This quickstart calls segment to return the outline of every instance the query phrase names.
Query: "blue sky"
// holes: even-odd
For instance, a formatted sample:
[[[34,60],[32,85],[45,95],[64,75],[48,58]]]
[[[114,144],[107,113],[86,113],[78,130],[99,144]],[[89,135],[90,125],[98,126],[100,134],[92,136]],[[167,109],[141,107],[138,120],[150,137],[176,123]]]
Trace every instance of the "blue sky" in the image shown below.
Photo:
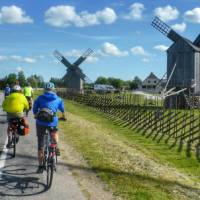
[[[43,1],[35,0],[1,0],[0,5],[0,69],[1,71],[0,78],[4,77],[6,74],[23,70],[27,77],[32,74],[42,75],[47,82],[50,77],[63,77],[67,69],[62,64],[58,63],[52,54],[55,49],[59,50],[66,58],[72,62],[76,60],[88,47],[94,49],[94,54],[83,63],[80,66],[85,74],[93,81],[99,76],[114,77],[120,78],[126,80],[130,80],[136,75],[143,79],[152,71],[160,78],[166,72],[166,50],[172,43],[171,41],[156,30],[150,24],[156,14],[158,16],[181,35],[188,38],[193,41],[200,32],[200,0],[151,0],[136,1],[126,0],[103,0],[99,1],[89,0],[73,0],[69,1],[57,0],[47,0]]]

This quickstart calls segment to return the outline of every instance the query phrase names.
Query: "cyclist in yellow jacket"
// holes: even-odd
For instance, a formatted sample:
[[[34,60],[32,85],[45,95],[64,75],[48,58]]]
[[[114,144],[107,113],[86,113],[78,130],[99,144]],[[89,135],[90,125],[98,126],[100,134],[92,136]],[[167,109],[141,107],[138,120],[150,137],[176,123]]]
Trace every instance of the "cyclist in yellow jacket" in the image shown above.
[[[26,98],[29,104],[29,110],[26,110],[26,116],[28,116],[28,112],[32,109],[32,101],[33,93],[33,89],[28,81],[27,83],[23,90],[24,95]]]
[[[9,130],[10,121],[11,123],[12,119],[21,118],[25,117],[24,116],[24,110],[28,110],[29,109],[29,105],[27,100],[23,94],[22,93],[21,87],[19,85],[15,85],[12,89],[12,93],[4,100],[2,105],[3,109],[3,110],[7,112],[8,125],[8,129],[7,133],[8,135],[8,144],[5,146],[8,148],[10,147],[12,142],[11,140],[11,136]]]

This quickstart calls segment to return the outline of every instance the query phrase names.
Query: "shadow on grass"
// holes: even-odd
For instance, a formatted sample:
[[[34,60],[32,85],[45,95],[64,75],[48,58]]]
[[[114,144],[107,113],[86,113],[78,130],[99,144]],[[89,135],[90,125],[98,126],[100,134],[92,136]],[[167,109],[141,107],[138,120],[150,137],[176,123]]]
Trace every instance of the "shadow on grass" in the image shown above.
[[[154,185],[171,186],[171,187],[176,186],[192,191],[199,194],[200,196],[200,189],[193,187],[185,185],[177,181],[171,181],[163,179],[152,177],[145,175],[137,173],[118,170],[112,169],[113,168],[95,167],[88,167],[77,165],[76,165],[62,161],[57,164],[59,171],[59,166],[65,166],[67,171],[67,169],[76,170],[83,170],[92,173],[98,173],[96,174],[106,173],[108,177],[112,176],[116,177],[123,176],[129,179],[140,181],[144,182],[144,183],[148,181]],[[17,177],[16,180],[14,176],[24,176],[37,174],[35,173],[36,167],[36,165],[9,165],[3,168],[2,169],[2,176],[3,178],[0,182],[0,189],[3,181],[5,186],[7,184],[5,183],[13,182],[11,178],[16,182],[29,182],[33,181],[34,183],[38,183],[39,185],[43,187],[44,186],[43,190],[38,193],[35,194],[38,194],[44,192],[47,190],[46,186],[42,183],[38,182],[38,178],[37,181],[34,177],[30,177],[26,179],[25,177],[21,179]],[[36,160],[37,158],[33,156],[29,156],[20,154],[16,155],[21,158],[31,159],[32,160]],[[35,167],[34,172],[31,168],[31,170],[27,170],[27,167]]]
[[[178,186],[182,188],[183,189],[197,193],[199,196],[200,194],[200,189],[194,188],[196,187],[191,187],[178,182],[179,181],[171,181],[158,178],[156,178],[140,174],[129,172],[120,171],[109,168],[97,167],[92,167],[92,168],[75,165],[68,163],[67,163],[62,162],[57,165],[63,165],[67,167],[72,170],[83,170],[91,173],[95,173],[94,172],[100,175],[100,177],[102,173],[105,173],[108,178],[111,177],[109,178],[117,177],[114,179],[117,179],[119,177],[123,177],[130,180],[135,181],[133,180],[138,181],[143,183],[146,185],[147,182],[151,182],[149,183],[156,186],[161,186],[161,188],[166,186],[171,187],[176,187]],[[103,177],[105,177],[104,175]],[[125,182],[124,184],[126,184]]]

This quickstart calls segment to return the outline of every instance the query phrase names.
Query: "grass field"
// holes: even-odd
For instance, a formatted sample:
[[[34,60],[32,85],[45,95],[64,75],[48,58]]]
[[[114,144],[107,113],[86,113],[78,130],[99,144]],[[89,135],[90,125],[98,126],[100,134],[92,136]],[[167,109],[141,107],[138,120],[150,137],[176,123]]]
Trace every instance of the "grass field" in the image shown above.
[[[151,140],[146,138],[130,129],[119,126],[117,122],[106,118],[104,114],[97,112],[93,109],[70,101],[67,101],[66,105],[68,113],[68,123],[61,122],[60,126],[61,128],[67,143],[69,143],[83,156],[88,163],[89,167],[94,170],[101,179],[106,182],[115,195],[123,197],[125,199],[149,200],[194,199],[199,199],[200,192],[194,188],[199,188],[198,183],[200,179],[200,170],[198,161],[193,156],[187,159],[184,153],[179,153],[173,149],[170,150],[168,146],[161,143],[159,145]]]

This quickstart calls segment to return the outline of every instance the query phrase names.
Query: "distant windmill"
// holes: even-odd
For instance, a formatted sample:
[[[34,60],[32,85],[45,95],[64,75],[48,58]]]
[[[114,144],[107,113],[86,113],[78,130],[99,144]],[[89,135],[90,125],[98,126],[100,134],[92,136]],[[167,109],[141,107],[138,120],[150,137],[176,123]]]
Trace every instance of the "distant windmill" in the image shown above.
[[[56,58],[67,67],[67,72],[63,78],[64,80],[67,84],[68,88],[74,91],[81,92],[83,91],[83,83],[86,79],[87,77],[82,71],[79,67],[79,66],[87,57],[93,53],[94,52],[90,49],[89,49],[83,53],[82,56],[81,56],[72,64],[59,52],[56,49],[53,54]]]
[[[189,89],[195,93],[196,94],[200,94],[200,33],[198,36],[195,40],[196,41],[192,42],[189,40],[181,36],[165,23],[157,17],[155,17],[151,24],[152,26],[173,41],[173,44],[168,48],[167,53],[167,88],[165,88],[165,90],[169,90],[176,87],[175,91],[183,90],[183,92],[185,88]],[[171,103],[174,104],[173,99],[170,99]],[[195,87],[191,87],[194,86],[195,84]]]

